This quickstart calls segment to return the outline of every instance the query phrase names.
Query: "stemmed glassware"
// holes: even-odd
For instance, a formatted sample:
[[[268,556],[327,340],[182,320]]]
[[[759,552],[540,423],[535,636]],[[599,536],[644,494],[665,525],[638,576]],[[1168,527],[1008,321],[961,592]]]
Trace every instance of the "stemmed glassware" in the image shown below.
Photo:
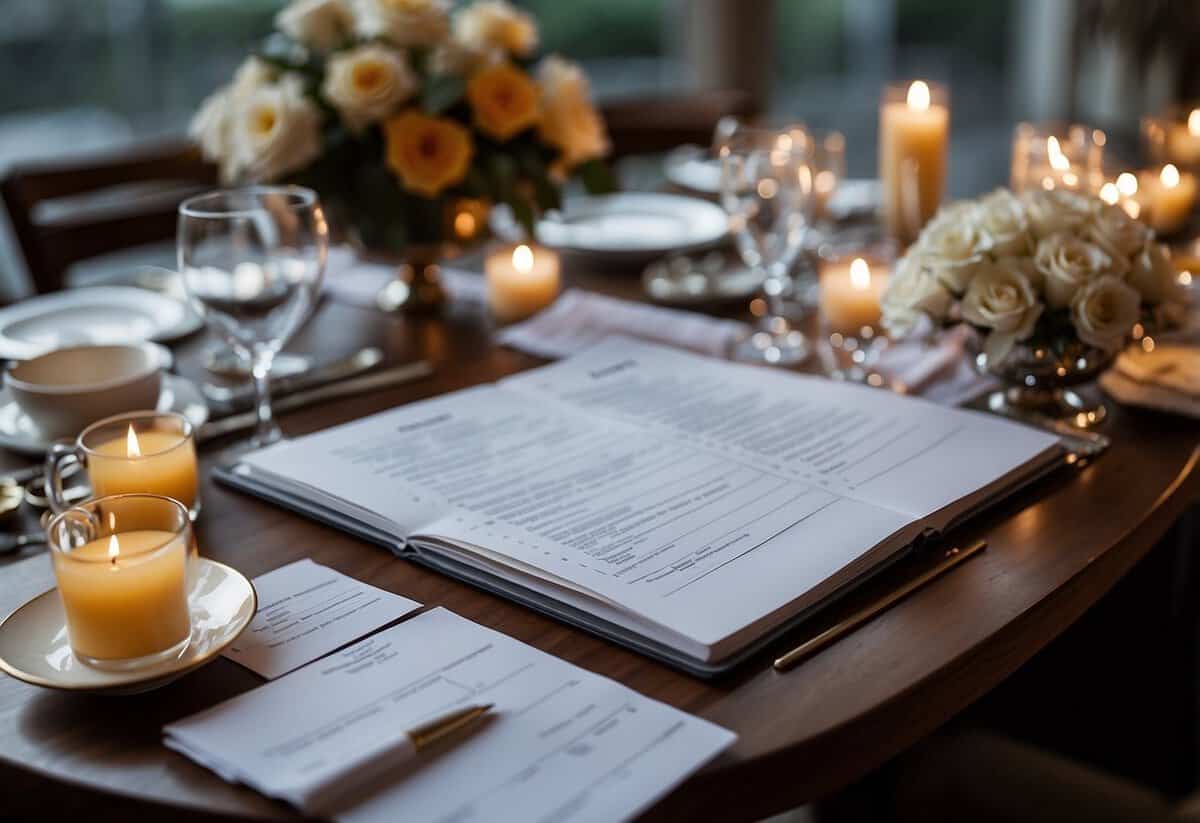
[[[297,186],[254,186],[202,194],[184,201],[179,208],[177,250],[179,267],[187,297],[215,334],[251,363],[258,423],[250,446],[258,447],[278,440],[281,435],[271,411],[269,377],[275,356],[313,310],[318,298],[327,255],[328,226],[316,192]]]
[[[735,345],[732,355],[737,359],[780,365],[799,363],[808,357],[812,349],[806,336],[784,316],[783,301],[792,284],[790,270],[802,248],[812,224],[817,203],[813,143],[804,129],[797,127],[780,130],[740,127],[727,136],[718,150],[721,161],[721,202],[729,217],[737,248],[745,264],[761,271],[767,311],[756,330]]]

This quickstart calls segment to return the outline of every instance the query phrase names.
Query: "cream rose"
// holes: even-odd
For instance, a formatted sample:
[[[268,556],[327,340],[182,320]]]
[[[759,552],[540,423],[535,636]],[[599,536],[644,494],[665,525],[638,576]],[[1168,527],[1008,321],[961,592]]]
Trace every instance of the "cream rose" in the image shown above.
[[[328,61],[326,78],[322,87],[322,94],[338,112],[349,129],[354,132],[361,132],[367,125],[380,120],[395,112],[417,89],[417,80],[402,52],[379,44],[368,44],[335,54]]]
[[[560,149],[562,164],[567,170],[585,161],[607,155],[610,145],[604,123],[591,101],[588,80],[578,65],[554,55],[541,60],[536,74],[542,97],[542,115],[538,131],[546,142]]]
[[[1020,198],[1024,209],[1030,230],[1036,239],[1041,239],[1053,234],[1076,231],[1083,225],[1102,202],[1070,192],[1058,190],[1050,191],[1033,190],[1022,194]]]
[[[1138,253],[1152,237],[1150,229],[1138,221],[1131,218],[1119,207],[1106,205],[1089,219],[1082,228],[1081,233],[1086,239],[1105,250],[1114,261],[1114,273],[1122,273],[1126,270],[1130,257]]]
[[[218,164],[222,181],[226,183],[235,182],[242,173],[241,161],[234,141],[233,126],[238,111],[257,91],[275,80],[277,72],[265,62],[255,57],[248,57],[238,68],[231,83],[210,95],[202,104],[190,123],[189,134],[198,143],[205,158]]]
[[[1076,294],[1071,304],[1071,313],[1076,332],[1081,341],[1109,352],[1116,351],[1123,345],[1139,317],[1140,309],[1140,298],[1138,292],[1116,275],[1103,275],[1088,282]]]
[[[986,236],[989,250],[994,256],[1012,256],[1029,254],[1032,247],[1032,241],[1024,207],[1020,200],[1006,189],[1000,189],[982,199],[976,212],[977,225],[982,234]]]
[[[900,262],[881,298],[882,320],[884,326],[893,336],[902,337],[911,333],[923,316],[939,324],[947,318],[954,297],[938,280],[933,273],[916,254],[905,256]]]
[[[958,219],[944,218],[923,230],[916,243],[917,251],[944,286],[956,294],[961,294],[966,290],[978,269],[986,260],[985,253],[988,247],[988,239],[980,230],[974,219],[974,211],[962,213]]]
[[[1183,299],[1183,289],[1178,279],[1179,275],[1165,248],[1158,243],[1148,242],[1132,259],[1127,279],[1131,286],[1139,292],[1143,301],[1153,304],[1177,301]]]
[[[446,0],[354,0],[355,27],[359,35],[369,39],[379,37],[401,46],[432,46],[446,39],[450,29],[449,6]]]
[[[355,22],[353,14],[346,0],[294,0],[276,15],[276,25],[282,32],[298,42],[318,52],[328,52],[342,45],[352,36]]]
[[[1090,280],[1105,274],[1112,273],[1113,260],[1103,249],[1081,238],[1069,233],[1057,233],[1044,238],[1039,242],[1034,257],[1034,264],[1043,278],[1043,288],[1047,302],[1053,308],[1062,308],[1070,305],[1078,290]]]
[[[990,361],[1001,361],[1018,341],[1027,339],[1032,333],[1043,308],[1031,283],[1020,271],[994,263],[986,263],[979,269],[962,299],[962,317],[973,325],[990,330],[985,343],[985,352]]]
[[[537,49],[539,32],[532,16],[515,8],[504,0],[480,0],[456,14],[452,23],[454,40],[470,51],[480,53],[498,51],[521,57],[528,57]]]
[[[302,79],[294,75],[286,75],[277,83],[261,87],[237,107],[232,120],[232,137],[237,167],[252,179],[261,181],[275,179],[306,166],[321,153],[320,127],[321,116],[317,106],[304,95]]]

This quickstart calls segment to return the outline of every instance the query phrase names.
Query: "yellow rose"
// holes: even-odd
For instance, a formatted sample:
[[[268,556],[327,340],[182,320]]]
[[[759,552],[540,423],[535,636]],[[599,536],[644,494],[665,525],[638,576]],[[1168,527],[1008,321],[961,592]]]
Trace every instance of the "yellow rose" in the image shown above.
[[[506,62],[481,69],[471,76],[467,86],[467,97],[474,113],[475,123],[482,132],[498,140],[504,141],[539,122],[540,113],[538,89],[525,72]]]
[[[539,129],[542,139],[561,151],[560,162],[564,172],[587,160],[602,157],[608,153],[610,146],[603,119],[592,104],[588,80],[577,65],[552,54],[541,62],[537,70],[537,76],[543,99],[543,115]]]
[[[384,127],[386,142],[386,163],[400,178],[405,188],[428,197],[434,197],[447,187],[463,181],[473,154],[469,131],[451,119],[428,117],[415,110],[408,110],[386,121]]]

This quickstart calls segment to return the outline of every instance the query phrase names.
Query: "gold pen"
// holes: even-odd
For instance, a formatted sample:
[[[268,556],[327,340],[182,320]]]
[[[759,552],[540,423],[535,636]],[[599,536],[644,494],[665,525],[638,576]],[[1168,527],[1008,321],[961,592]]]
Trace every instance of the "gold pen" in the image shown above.
[[[441,716],[407,731],[406,734],[412,743],[414,754],[480,719],[494,708],[494,704],[480,704],[460,709]]]
[[[781,672],[786,671],[860,626],[910,594],[986,548],[986,540],[980,540],[964,549],[955,547],[947,551],[939,563],[882,598],[863,608],[778,658],[774,662],[774,668]]]

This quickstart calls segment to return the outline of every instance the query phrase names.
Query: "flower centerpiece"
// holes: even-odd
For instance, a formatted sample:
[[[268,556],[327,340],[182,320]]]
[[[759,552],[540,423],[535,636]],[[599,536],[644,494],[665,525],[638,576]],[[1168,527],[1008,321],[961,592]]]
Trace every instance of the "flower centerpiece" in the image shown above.
[[[556,55],[536,60],[539,35],[535,20],[502,0],[481,0],[452,13],[447,0],[296,0],[277,14],[277,29],[237,71],[231,83],[209,96],[195,116],[190,130],[206,157],[218,164],[223,182],[289,181],[316,188],[339,226],[368,249],[397,252],[452,242],[476,227],[480,205],[506,204],[530,234],[537,212],[559,206],[562,186],[569,176],[578,176],[591,192],[613,188],[603,159],[610,147],[603,121],[592,104],[588,80],[578,66]],[[453,219],[465,207],[474,217],[467,224]]]
[[[1118,207],[1091,196],[1060,190],[1028,192],[1018,196],[1003,188],[975,200],[959,201],[940,209],[899,263],[882,298],[883,324],[893,336],[911,335],[923,316],[940,325],[968,323],[982,338],[979,366],[1011,383],[1007,392],[993,397],[991,406],[1048,411],[1084,426],[1103,418],[1103,406],[1091,406],[1065,387],[1094,377],[1130,339],[1139,323],[1143,329],[1178,321],[1186,295],[1168,253],[1155,239],[1152,231]]]

